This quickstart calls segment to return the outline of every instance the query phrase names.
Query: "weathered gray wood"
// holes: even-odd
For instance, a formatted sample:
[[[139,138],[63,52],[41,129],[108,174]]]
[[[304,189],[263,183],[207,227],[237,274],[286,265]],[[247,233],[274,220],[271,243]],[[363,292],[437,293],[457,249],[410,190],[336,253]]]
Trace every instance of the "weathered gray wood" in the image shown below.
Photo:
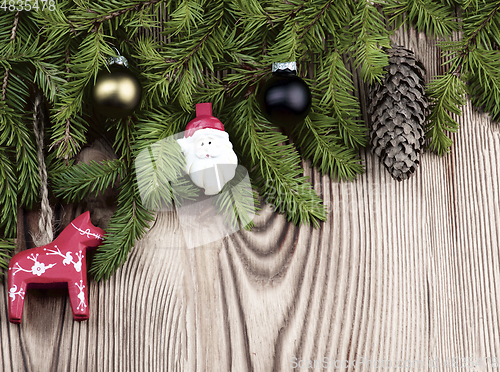
[[[22,325],[11,325],[7,319],[7,289],[5,283],[0,284],[0,333],[1,341],[0,370],[13,371],[290,371],[292,357],[320,361],[325,357],[335,360],[423,361],[420,370],[427,370],[429,357],[443,365],[445,358],[473,357],[476,362],[482,357],[482,370],[493,370],[491,357],[500,357],[500,241],[500,126],[476,111],[468,103],[460,120],[461,130],[454,137],[452,153],[442,158],[426,152],[415,175],[403,184],[393,181],[370,152],[362,152],[368,171],[352,183],[335,183],[306,164],[307,172],[330,209],[328,220],[318,229],[288,224],[283,217],[266,208],[255,218],[256,226],[252,232],[242,231],[223,240],[194,249],[186,250],[182,230],[174,212],[160,213],[150,232],[133,250],[127,263],[107,282],[89,284],[90,320],[82,323],[73,322],[67,294],[63,291],[28,291]],[[399,32],[394,40],[414,50],[427,67],[429,78],[440,70],[439,50],[422,35],[411,30]],[[358,83],[362,98],[365,87]],[[433,370],[457,370],[451,367]]]

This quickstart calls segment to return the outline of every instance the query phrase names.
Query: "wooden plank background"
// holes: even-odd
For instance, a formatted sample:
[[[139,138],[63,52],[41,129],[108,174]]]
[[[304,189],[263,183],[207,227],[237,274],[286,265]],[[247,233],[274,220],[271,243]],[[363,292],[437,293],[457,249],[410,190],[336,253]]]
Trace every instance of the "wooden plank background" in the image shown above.
[[[22,323],[16,326],[8,322],[6,282],[0,283],[0,371],[291,371],[302,360],[317,360],[315,370],[324,370],[319,363],[326,357],[331,371],[335,360],[349,360],[349,370],[369,370],[367,361],[390,361],[394,366],[401,360],[414,370],[457,370],[443,365],[447,358],[473,358],[478,371],[496,370],[495,358],[500,358],[500,260],[499,256],[500,208],[500,125],[466,104],[451,154],[442,158],[427,152],[413,178],[401,183],[394,181],[369,151],[362,153],[368,171],[352,183],[333,182],[305,164],[306,171],[329,208],[328,220],[317,229],[293,226],[266,206],[255,220],[256,226],[252,232],[243,231],[222,240],[194,249],[186,249],[178,220],[170,213],[159,214],[150,232],[133,250],[127,263],[109,281],[89,284],[90,320],[74,323],[66,291],[28,291]],[[439,72],[442,60],[434,42],[411,30],[400,30],[393,40],[414,50],[427,68],[428,77]],[[57,211],[63,226],[85,208],[91,209],[93,222],[104,226],[112,208],[103,196],[84,205],[66,207]],[[36,215],[20,211],[19,226],[29,243]],[[81,158],[98,158],[103,155],[99,148],[86,149]],[[365,87],[356,79],[364,109]],[[194,218],[193,225],[207,223]]]

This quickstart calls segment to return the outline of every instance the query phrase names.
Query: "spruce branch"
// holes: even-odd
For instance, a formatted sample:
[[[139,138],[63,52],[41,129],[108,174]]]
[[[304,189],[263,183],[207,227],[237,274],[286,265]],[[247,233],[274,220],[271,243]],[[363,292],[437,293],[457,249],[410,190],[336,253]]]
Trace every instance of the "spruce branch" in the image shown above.
[[[464,97],[468,91],[475,106],[483,107],[490,112],[494,118],[498,118],[498,102],[500,102],[500,83],[497,72],[499,65],[498,61],[500,55],[497,51],[484,49],[492,46],[488,36],[484,35],[484,30],[489,28],[490,24],[495,20],[495,16],[500,9],[500,3],[491,3],[466,14],[463,21],[464,33],[463,40],[440,43],[444,56],[449,58],[448,64],[449,68],[446,74],[435,78],[428,87],[427,91],[430,103],[431,112],[427,120],[426,135],[431,138],[430,148],[440,155],[446,154],[450,149],[452,142],[444,131],[457,132],[459,125],[451,114],[461,116],[461,108],[465,102]],[[478,39],[483,41],[482,46],[478,45]],[[467,80],[471,81],[468,88],[466,84]],[[494,36],[498,31],[492,30]]]
[[[224,79],[223,85],[227,94],[233,97],[236,97],[244,95],[245,98],[254,93],[256,87],[269,73],[269,68],[262,66],[251,67],[251,66],[244,64],[234,68],[235,73],[227,75]]]
[[[36,69],[36,72],[34,78],[34,83],[38,85],[43,92],[44,96],[48,98],[50,102],[54,103],[57,99],[62,86],[66,81],[60,76],[61,74],[57,66],[51,63],[46,62],[38,60],[34,60],[33,63]]]
[[[118,208],[112,216],[107,229],[106,236],[104,244],[99,247],[93,261],[90,271],[96,280],[106,279],[116,271],[126,260],[129,252],[134,245],[145,233],[153,217],[151,213],[142,206],[141,199],[135,183],[135,173],[133,170],[132,164],[128,164],[127,171],[120,187],[117,204]]]
[[[329,0],[320,10],[313,18],[309,23],[302,31],[299,36],[299,39],[301,39],[310,31],[312,27],[316,25],[319,20],[323,18],[325,13],[330,6],[332,5],[333,1],[334,0]],[[304,4],[300,6],[303,8]],[[302,8],[300,8],[296,11],[298,11]]]
[[[355,148],[366,146],[367,142],[367,130],[364,124],[360,119],[361,115],[360,105],[358,99],[352,94],[355,90],[351,73],[347,70],[342,57],[337,51],[332,51],[322,62],[317,75],[317,85],[312,85],[313,105],[318,113],[324,113],[325,117],[330,114],[333,118],[329,120],[331,125],[325,134],[333,135],[341,140],[348,147]]]
[[[100,32],[88,34],[80,45],[80,50],[74,57],[69,67],[71,72],[66,77],[66,82],[62,85],[59,102],[56,103],[55,108],[53,132],[51,137],[53,141],[51,147],[55,147],[59,158],[66,158],[74,156],[79,149],[81,145],[85,143],[85,134],[88,125],[85,120],[81,117],[82,107],[85,95],[85,89],[91,80],[95,79],[102,65],[105,65],[106,56],[114,54],[112,50],[106,43],[104,35]]]
[[[477,107],[481,107],[492,115],[493,120],[498,121],[500,118],[500,73],[500,54],[498,51],[488,50],[481,48],[476,48],[469,53],[467,62],[472,72],[469,76],[469,83],[468,90],[472,103]]]
[[[83,163],[70,167],[59,175],[53,180],[54,186],[54,192],[56,196],[61,197],[66,201],[70,201],[79,202],[87,195],[102,193],[107,189],[115,184],[119,179],[123,178],[124,172],[124,161],[118,160],[104,160],[100,162],[92,161],[89,164]]]
[[[449,6],[433,0],[385,0],[383,4],[384,11],[389,17],[390,22],[396,21],[398,27],[405,23],[413,25],[418,32],[422,31],[427,34],[434,35],[441,37],[447,37],[451,36],[452,32],[458,30],[459,25],[456,18],[453,14],[454,9]]]
[[[242,167],[237,167],[235,177],[224,186],[221,192],[212,199],[213,204],[217,207],[218,213],[223,215],[227,224],[235,231],[244,228],[249,231],[254,227],[253,219],[258,201],[258,195],[251,187],[247,171]]]
[[[465,46],[460,54],[461,57],[465,57],[474,45],[481,45],[477,43],[477,39],[482,33],[484,29],[487,29],[486,35],[480,38],[483,42],[483,47],[487,49],[492,49],[492,44],[498,44],[500,40],[499,37],[500,31],[495,19],[495,15],[500,11],[500,3],[493,2],[486,5],[480,12],[479,9],[475,12],[469,15],[464,22],[464,33],[466,37],[466,42]],[[491,35],[494,40],[494,42],[489,41]],[[495,28],[488,27],[492,25]]]
[[[17,211],[18,207],[17,192],[17,179],[14,165],[10,159],[10,155],[7,149],[0,145],[0,204],[1,208],[0,227],[3,228],[3,236],[14,238],[17,230]]]
[[[275,42],[269,49],[268,54],[263,56],[263,63],[269,65],[274,62],[285,61],[296,61],[300,44],[298,36],[299,31],[299,27],[294,20],[291,19],[286,21],[276,38]]]
[[[459,126],[457,122],[453,117],[452,114],[459,116],[461,115],[461,108],[464,103],[464,98],[466,91],[465,84],[457,74],[448,74],[439,76],[432,80],[427,89],[427,96],[429,100],[430,108],[430,114],[427,120],[426,133],[426,137],[431,138],[429,147],[439,155],[443,155],[450,151],[450,148],[453,142],[445,133],[445,131],[452,132],[456,132]]]
[[[14,239],[0,239],[0,270],[7,270],[8,268],[11,255],[15,248],[15,244]],[[5,275],[3,272],[1,274]]]
[[[342,143],[342,139],[334,134],[331,130],[332,127],[339,126],[335,119],[322,114],[312,112],[305,120],[303,126],[296,130],[297,145],[303,152],[303,156],[312,160],[313,166],[317,166],[321,172],[328,174],[333,178],[337,178],[343,180],[354,180],[357,175],[364,172],[364,168],[356,150],[347,146]]]
[[[198,23],[203,21],[203,7],[200,3],[193,1],[188,0],[186,1],[181,1],[175,10],[170,14],[170,18],[167,24],[167,27],[164,32],[172,37],[178,35],[182,32],[186,32],[188,37],[191,33],[191,29],[196,28]]]
[[[135,158],[135,171],[137,178],[137,185],[140,192],[142,205],[150,211],[172,210],[176,206],[181,206],[184,202],[194,200],[199,194],[199,188],[195,187],[191,181],[185,176],[185,158],[180,147],[173,136],[149,144],[140,151]]]
[[[155,107],[141,113],[138,116],[135,126],[136,140],[132,147],[133,150],[136,155],[146,147],[153,143],[174,135],[184,130],[184,129],[193,116],[191,112],[183,112],[178,106],[172,105],[163,105],[165,106]]]
[[[122,15],[132,11],[139,11],[140,9],[144,9],[149,7],[163,0],[150,0],[145,2],[140,2],[130,7],[116,11],[110,13],[99,17],[91,22],[93,26],[92,32],[97,32],[103,23],[111,20]],[[92,9],[87,9],[88,12],[92,13],[99,14],[98,12]]]
[[[301,223],[311,223],[315,226],[326,219],[326,213],[322,201],[315,193],[307,177],[301,175],[300,159],[299,155],[292,145],[284,144],[287,138],[280,133],[273,131],[264,123],[265,119],[258,114],[257,105],[254,94],[247,99],[234,105],[231,110],[232,125],[228,125],[228,131],[232,132],[232,138],[236,138],[242,153],[248,154],[243,160],[250,170],[254,185],[258,188],[260,193],[268,203],[272,204],[277,212],[285,214],[286,218],[296,224]]]
[[[32,207],[33,203],[37,201],[39,186],[38,164],[34,142],[33,133],[28,128],[29,114],[25,111],[26,102],[26,98],[29,97],[29,86],[18,76],[18,66],[15,64],[9,74],[10,76],[9,83],[6,89],[6,101],[2,101],[0,128],[0,145],[8,146],[13,152],[14,156],[15,170],[18,186],[16,190],[18,194],[20,203],[28,207]]]
[[[191,33],[189,39],[183,35],[172,36],[172,42],[167,44],[154,43],[150,39],[139,41],[136,48],[138,58],[142,61],[139,65],[145,69],[144,75],[149,79],[145,87],[146,98],[151,103],[161,102],[161,100],[172,99],[177,101],[183,110],[188,111],[192,109],[193,96],[199,88],[203,88],[203,83],[207,78],[201,66],[205,66],[211,71],[215,70],[214,64],[223,59],[223,49],[226,30],[222,28],[222,22],[225,13],[223,0],[210,2],[210,6],[206,6],[203,20],[195,31]],[[171,27],[167,21],[167,30],[175,28],[175,24]]]
[[[357,68],[361,66],[361,77],[372,84],[375,81],[379,82],[384,73],[383,69],[388,63],[388,57],[382,48],[390,46],[389,34],[385,26],[385,22],[378,10],[377,6],[382,5],[381,1],[370,2],[366,1],[361,1],[357,3],[354,15],[350,23],[350,29],[353,46],[349,50],[354,56],[354,66]]]

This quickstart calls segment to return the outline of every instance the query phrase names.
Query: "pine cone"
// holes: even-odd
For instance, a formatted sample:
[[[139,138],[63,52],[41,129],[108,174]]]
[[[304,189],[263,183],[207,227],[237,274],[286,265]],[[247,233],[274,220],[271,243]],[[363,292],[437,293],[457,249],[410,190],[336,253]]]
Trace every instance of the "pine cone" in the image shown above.
[[[370,102],[368,112],[371,125],[370,137],[373,151],[380,159],[393,178],[399,181],[406,179],[414,172],[419,163],[420,153],[423,147],[425,139],[424,125],[428,104],[424,92],[424,84],[425,70],[422,64],[417,61],[413,52],[400,46],[393,46],[392,49],[385,49],[389,56],[389,65],[384,68],[387,72],[384,76],[381,84],[375,84],[370,87],[369,96]]]

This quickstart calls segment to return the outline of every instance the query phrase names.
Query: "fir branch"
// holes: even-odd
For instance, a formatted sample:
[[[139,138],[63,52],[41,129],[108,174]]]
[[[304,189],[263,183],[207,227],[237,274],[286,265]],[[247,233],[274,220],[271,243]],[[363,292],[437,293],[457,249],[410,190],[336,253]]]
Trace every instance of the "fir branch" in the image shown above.
[[[304,125],[297,129],[297,144],[303,152],[303,156],[307,158],[311,158],[313,166],[318,166],[320,171],[330,175],[330,177],[345,180],[354,180],[357,175],[364,172],[364,168],[356,150],[348,147],[341,143],[341,139],[331,132],[331,128],[338,125],[333,118],[312,112],[304,121]]]
[[[7,270],[9,266],[9,262],[11,257],[11,255],[15,248],[15,244],[14,239],[0,239],[0,270]],[[5,275],[3,272],[1,273]]]
[[[117,17],[132,11],[137,11],[140,9],[144,9],[149,7],[163,0],[150,0],[145,2],[140,2],[135,5],[131,7],[112,12],[98,18],[91,22],[93,26],[92,32],[97,32],[103,23]],[[95,13],[99,13],[91,9],[87,9],[88,12]]]
[[[186,126],[193,116],[193,112],[183,112],[178,106],[168,105],[163,105],[163,106],[151,108],[151,109],[139,114],[135,126],[136,140],[133,146],[133,151],[137,154],[150,144],[174,135],[184,130]]]
[[[263,66],[253,67],[243,64],[243,65],[233,68],[236,73],[227,75],[224,79],[224,90],[230,95],[234,97],[244,95],[246,98],[255,91],[257,85],[265,78],[269,75],[269,68]]]
[[[146,95],[146,99],[151,105],[168,100],[176,100],[184,111],[192,111],[193,96],[198,89],[203,89],[203,83],[207,78],[201,66],[205,66],[214,72],[214,63],[222,60],[225,35],[225,31],[221,28],[224,15],[224,2],[221,0],[212,2],[205,9],[203,21],[199,27],[187,38],[182,35],[175,36],[170,44],[161,44],[154,42],[150,39],[140,39],[135,47],[137,53],[135,57],[141,60],[140,66],[144,68],[143,74],[148,80],[144,88]],[[167,22],[167,30],[175,29],[176,25],[170,27]]]
[[[1,208],[0,225],[3,229],[3,236],[15,238],[17,227],[17,211],[18,207],[17,194],[17,187],[18,183],[13,163],[11,162],[9,154],[6,149],[0,146],[0,204]]]
[[[426,137],[431,138],[429,147],[439,155],[443,155],[448,153],[453,141],[445,134],[445,131],[456,132],[459,126],[455,119],[450,114],[461,116],[461,108],[464,103],[464,96],[466,92],[465,84],[457,74],[447,74],[439,76],[432,80],[427,89],[427,97],[429,98],[430,110],[430,114],[427,120],[426,133]]]
[[[213,204],[217,207],[218,213],[224,215],[226,224],[231,227],[234,231],[244,228],[249,231],[254,227],[253,218],[257,208],[255,207],[258,203],[258,195],[252,188],[248,177],[248,173],[244,167],[237,166],[234,178],[224,185],[223,190],[212,199]]]
[[[355,90],[351,75],[345,66],[341,55],[337,51],[332,51],[321,64],[317,77],[317,85],[312,85],[313,101],[313,105],[319,113],[332,114],[333,120],[333,126],[329,128],[325,134],[331,131],[331,134],[340,138],[346,146],[353,148],[364,146],[368,143],[367,134],[367,130],[364,124],[360,119],[361,115],[360,105],[358,99],[352,94]]]
[[[231,15],[235,21],[233,29],[237,38],[226,38],[225,50],[239,64],[242,60],[238,57],[244,55],[246,57],[254,53],[248,53],[249,50],[261,51],[263,41],[265,41],[265,36],[273,25],[273,21],[270,17],[269,13],[263,8],[264,4],[257,0],[231,0],[227,9],[227,13]]]
[[[172,210],[174,206],[179,206],[187,201],[194,200],[199,194],[199,189],[194,186],[192,182],[185,177],[185,158],[179,146],[174,137],[168,137],[150,144],[142,149],[137,155],[135,159],[135,171],[137,178],[137,184],[141,197],[142,205],[151,211]]]
[[[351,21],[351,34],[353,46],[349,49],[355,55],[354,64],[356,68],[361,67],[361,76],[363,80],[372,83],[375,81],[379,82],[384,73],[383,69],[388,63],[388,58],[386,54],[382,49],[384,47],[390,47],[389,33],[386,29],[384,20],[376,7],[382,3],[378,1],[370,2],[362,0],[358,2],[354,16]]]
[[[57,188],[54,183],[61,175],[63,173],[73,166],[75,161],[74,159],[65,159],[64,161],[60,161],[57,157],[55,152],[49,152],[46,157],[45,162],[46,160],[46,164],[48,179],[51,185],[52,190],[55,190]]]
[[[268,26],[275,27],[277,24],[286,22],[288,20],[295,20],[299,12],[304,9],[305,5],[304,1],[296,0],[284,0],[277,2],[272,2],[269,6],[265,7],[264,11],[266,16]]]
[[[80,116],[86,89],[90,81],[96,78],[101,66],[105,64],[106,56],[113,55],[113,51],[105,42],[105,37],[101,32],[88,34],[81,44],[79,53],[75,55],[70,66],[69,66],[71,73],[66,75],[66,83],[62,85],[59,102],[56,103],[55,107],[53,132],[51,137],[53,142],[51,148],[56,146],[58,157],[67,158],[76,154],[82,144],[85,143],[85,133],[88,125],[84,119]]]
[[[129,164],[126,175],[120,188],[118,199],[118,208],[111,218],[107,230],[106,238],[104,244],[99,247],[93,261],[90,271],[96,280],[106,279],[116,271],[116,269],[126,261],[128,254],[137,240],[141,239],[153,218],[152,214],[142,206],[141,199],[135,184],[135,175],[131,164]]]
[[[170,95],[179,102],[183,110],[188,111],[192,109],[193,96],[206,77],[200,66],[205,66],[213,72],[215,62],[222,60],[225,32],[222,28],[222,22],[224,15],[224,0],[212,1],[204,14],[204,21],[200,27],[187,38],[178,37],[177,41],[164,45],[161,55],[163,60],[177,61],[170,63],[162,63],[150,68],[151,72],[161,69],[163,75],[159,82],[153,84],[155,89],[160,88],[166,97]],[[175,79],[175,84],[170,83]],[[146,60],[149,56],[144,56]]]
[[[461,6],[463,10],[469,10],[469,9],[472,5],[476,11],[479,7],[479,0],[461,0]],[[452,0],[447,0],[450,1],[454,1]],[[457,4],[452,4],[455,5]],[[452,5],[451,3],[450,5]]]
[[[31,208],[36,201],[38,197],[40,179],[38,173],[38,163],[34,143],[33,132],[28,129],[26,122],[31,121],[32,116],[25,110],[27,97],[29,97],[29,88],[26,83],[17,74],[22,71],[18,66],[14,66],[10,73],[9,83],[7,87],[6,100],[2,111],[2,120],[0,120],[0,144],[11,147],[15,154],[16,174],[18,186],[17,191],[21,204]]]
[[[61,197],[66,201],[80,202],[85,196],[93,194],[96,195],[103,192],[114,185],[119,179],[123,178],[124,172],[124,162],[120,160],[104,160],[100,162],[92,161],[89,164],[83,163],[70,167],[53,180],[54,186],[54,192],[56,196]]]
[[[259,193],[264,197],[265,201],[273,205],[278,213],[284,213],[287,219],[295,224],[302,223],[311,223],[315,226],[326,219],[326,213],[321,200],[315,193],[307,177],[301,176],[300,157],[292,145],[285,145],[286,137],[280,133],[271,131],[269,127],[260,123],[266,122],[264,118],[257,114],[257,105],[254,94],[247,99],[232,107],[231,114],[233,124],[227,127],[232,133],[232,138],[237,139],[242,153],[248,154],[243,160],[251,171],[253,182],[259,189]]]
[[[333,1],[334,0],[329,0],[313,18],[304,29],[303,29],[301,34],[299,35],[299,39],[301,39],[310,31],[312,27],[316,25],[316,24],[324,15],[328,8],[332,5]]]
[[[494,117],[498,117],[498,104],[500,100],[497,69],[499,52],[478,49],[477,39],[494,19],[495,14],[500,10],[500,4],[492,3],[482,8],[477,8],[477,13],[469,14],[464,18],[464,39],[456,42],[444,42],[440,44],[444,57],[450,57],[448,62],[449,68],[448,72],[444,75],[436,77],[428,87],[427,92],[429,98],[431,111],[427,121],[426,135],[431,138],[430,148],[442,156],[448,152],[453,141],[443,131],[457,132],[459,125],[450,114],[461,115],[461,106],[465,103],[464,99],[467,89],[471,94],[472,101],[475,105],[484,107],[491,112]],[[465,82],[469,78],[471,84],[468,89]]]
[[[490,35],[494,36],[497,46],[500,39],[499,35],[500,33],[498,27],[494,30],[490,30],[488,27],[493,20],[495,20],[494,16],[500,11],[500,3],[490,3],[479,11],[470,15],[464,22],[464,31],[466,43],[461,52],[459,57],[465,57],[470,51],[473,46],[477,45],[477,38],[485,28],[488,28],[486,37],[481,38],[482,40],[487,39],[489,40]],[[483,43],[483,47],[487,49],[492,47],[492,42],[487,43]],[[483,16],[485,12],[487,16]]]
[[[450,6],[442,4],[433,0],[384,0],[384,4],[383,8],[385,13],[390,16],[389,21],[397,21],[397,28],[404,23],[408,23],[414,25],[417,31],[422,31],[428,34],[445,37],[451,36],[452,32],[458,30],[459,25],[456,18],[453,14],[453,10]]]
[[[120,157],[130,161],[132,157],[132,143],[136,142],[135,133],[135,126],[134,122],[127,118],[118,119],[116,124],[117,132],[115,137],[115,141],[113,147],[115,151]]]
[[[170,34],[170,36],[175,36],[185,31],[188,37],[191,33],[191,28],[195,28],[199,22],[203,22],[203,5],[195,1],[188,0],[180,1],[177,8],[170,14],[170,18],[164,31],[166,34]]]
[[[76,31],[78,26],[74,24],[72,20],[67,18],[72,16],[76,9],[76,3],[71,0],[58,0],[56,8],[54,11],[44,12],[34,12],[34,16],[39,24],[41,33],[44,35],[47,49],[53,50],[57,50],[68,43],[68,38],[72,38],[81,41],[80,37],[83,30]]]
[[[63,130],[63,136],[51,144],[49,151],[54,147],[56,147],[58,156],[67,159],[73,154],[77,153],[80,147],[79,143],[75,140],[71,134],[71,122],[70,118],[67,118],[63,127],[59,131]],[[54,131],[55,136],[58,132]]]
[[[36,72],[34,77],[34,81],[43,92],[44,94],[49,100],[52,103],[56,102],[57,99],[61,90],[62,85],[66,82],[61,76],[60,77],[61,73],[56,65],[42,61],[34,60],[33,63],[36,69]]]
[[[285,61],[296,61],[300,44],[298,36],[299,28],[296,22],[290,19],[285,22],[281,30],[277,36],[273,45],[269,48],[268,55],[262,56],[263,63],[270,64],[274,62]]]

